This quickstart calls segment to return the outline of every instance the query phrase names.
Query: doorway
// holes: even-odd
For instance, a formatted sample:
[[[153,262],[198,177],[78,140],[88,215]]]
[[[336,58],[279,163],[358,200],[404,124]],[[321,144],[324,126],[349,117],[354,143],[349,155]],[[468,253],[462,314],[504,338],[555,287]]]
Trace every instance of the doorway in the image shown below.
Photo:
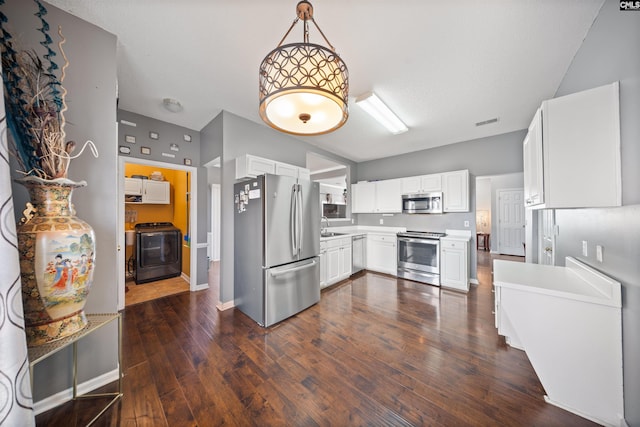
[[[174,279],[188,282],[186,289],[183,284],[181,290],[196,290],[197,276],[197,263],[196,245],[191,245],[190,236],[197,236],[196,224],[197,200],[197,168],[142,159],[120,156],[118,166],[118,196],[119,204],[118,227],[119,233],[118,244],[118,310],[124,309],[126,298],[126,273],[129,269],[127,256],[132,249],[128,248],[125,236],[125,222],[158,222],[151,216],[135,218],[131,213],[134,209],[125,208],[133,205],[125,205],[124,177],[127,164],[142,167],[148,167],[173,173],[186,175],[186,181],[182,180],[184,185],[175,190],[174,197],[185,197],[184,204],[184,212],[180,212],[181,217],[180,222],[184,223],[183,236],[187,238],[183,240],[183,244],[187,249],[183,251],[186,265],[182,264],[189,273],[184,278],[178,277]],[[162,283],[158,285],[167,288],[166,292],[175,293],[175,286],[180,286],[179,282]],[[157,294],[152,294],[151,299],[163,296],[160,288]],[[146,291],[152,290],[148,285]]]

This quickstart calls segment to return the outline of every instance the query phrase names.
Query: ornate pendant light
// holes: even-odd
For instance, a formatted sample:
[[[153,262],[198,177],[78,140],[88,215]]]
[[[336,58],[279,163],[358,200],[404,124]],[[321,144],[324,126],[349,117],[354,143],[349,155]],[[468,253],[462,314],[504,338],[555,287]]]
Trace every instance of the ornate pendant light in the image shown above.
[[[266,55],[260,66],[259,77],[259,114],[268,125],[280,131],[297,135],[317,135],[331,132],[343,126],[348,117],[348,71],[346,66],[313,18],[313,6],[307,1],[300,1],[296,8],[297,17],[277,47]],[[299,20],[304,22],[304,41],[300,43],[282,44]],[[308,21],[312,21],[330,48],[315,44],[309,43]]]

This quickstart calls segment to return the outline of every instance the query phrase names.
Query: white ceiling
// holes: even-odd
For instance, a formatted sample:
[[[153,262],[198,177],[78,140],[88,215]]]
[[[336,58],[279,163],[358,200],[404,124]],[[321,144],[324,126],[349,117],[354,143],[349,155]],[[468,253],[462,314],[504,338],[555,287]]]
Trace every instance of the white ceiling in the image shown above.
[[[604,0],[395,0],[312,0],[316,22],[346,63],[350,73],[350,117],[345,126],[331,134],[300,139],[352,160],[359,162],[527,128],[540,101],[552,98]],[[278,44],[295,17],[296,0],[92,0],[47,0],[53,4],[118,36],[119,108],[199,131],[223,109],[262,125],[258,114],[258,67],[265,55]],[[372,120],[352,102],[357,96],[372,89],[411,129],[394,137]],[[170,113],[162,108],[162,98],[177,98],[185,107],[181,113]],[[302,42],[302,26],[300,22],[288,37],[286,42]],[[310,42],[325,44],[315,27],[310,25]],[[474,123],[499,117],[498,123],[477,127]]]

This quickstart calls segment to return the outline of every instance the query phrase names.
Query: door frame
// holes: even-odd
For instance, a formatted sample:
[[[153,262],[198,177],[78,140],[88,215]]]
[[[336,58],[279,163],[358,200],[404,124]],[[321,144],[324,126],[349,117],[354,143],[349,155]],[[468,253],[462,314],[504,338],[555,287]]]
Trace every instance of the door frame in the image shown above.
[[[189,279],[190,291],[197,291],[197,253],[198,245],[194,243],[194,239],[197,235],[197,168],[192,166],[187,166],[132,157],[118,156],[118,206],[117,231],[118,235],[117,278],[117,306],[119,311],[124,309],[125,305],[125,237],[124,218],[125,212],[124,177],[125,164],[128,163],[189,172],[191,173],[188,191],[190,195],[189,226],[191,239],[190,250],[190,272]]]
[[[220,243],[221,221],[221,184],[210,184],[211,202],[211,241],[208,242],[211,255],[210,257],[210,261],[220,261]]]

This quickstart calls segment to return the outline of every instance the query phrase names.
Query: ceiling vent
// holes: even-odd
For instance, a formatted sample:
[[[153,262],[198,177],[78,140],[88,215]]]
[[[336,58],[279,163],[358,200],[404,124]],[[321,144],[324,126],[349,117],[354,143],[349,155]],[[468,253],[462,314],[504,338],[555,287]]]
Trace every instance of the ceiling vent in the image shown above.
[[[479,122],[475,123],[475,125],[476,127],[498,122],[499,118],[495,117],[497,118],[494,118]]]

